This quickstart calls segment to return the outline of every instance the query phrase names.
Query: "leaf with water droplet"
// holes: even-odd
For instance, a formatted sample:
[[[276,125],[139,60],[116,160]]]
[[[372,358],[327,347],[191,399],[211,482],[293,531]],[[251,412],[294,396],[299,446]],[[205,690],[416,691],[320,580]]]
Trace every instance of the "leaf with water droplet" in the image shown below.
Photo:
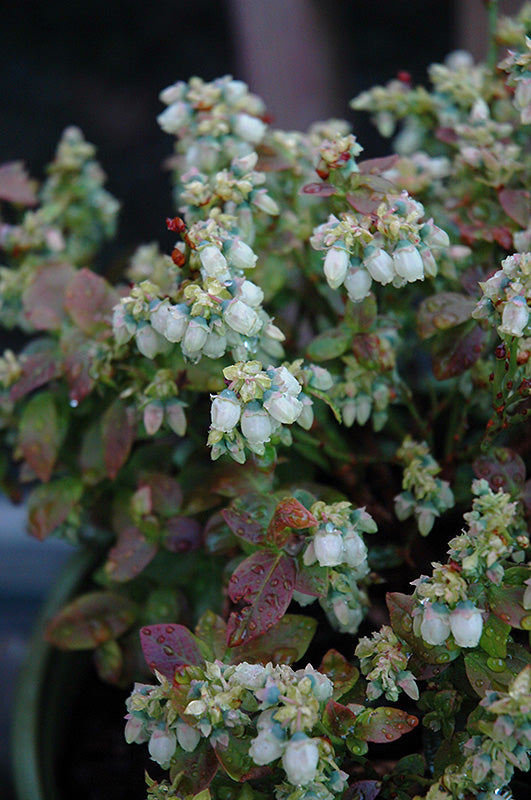
[[[295,560],[285,554],[262,550],[254,553],[243,561],[233,574],[229,583],[229,595],[232,602],[245,604],[241,611],[232,613],[229,619],[227,632],[229,646],[235,646],[255,638],[273,626],[283,616],[291,601],[295,580]],[[259,611],[260,606],[263,610]]]
[[[30,493],[27,500],[28,514],[28,528],[30,533],[38,539],[42,541],[64,522],[77,506],[83,492],[83,486],[81,481],[73,477],[64,477],[46,484],[35,487]]]
[[[325,655],[319,667],[319,671],[325,674],[334,684],[332,699],[337,700],[348,692],[356,683],[359,677],[359,670],[353,665],[340,653],[334,649],[330,649]]]
[[[471,319],[472,311],[476,304],[476,300],[456,292],[442,292],[426,298],[420,305],[417,314],[417,319],[421,338],[425,339],[442,330],[453,327]]]
[[[473,320],[440,332],[433,340],[431,349],[433,368],[433,372],[437,380],[443,380],[463,374],[467,370],[478,361],[483,351],[486,338],[485,331]]]
[[[173,781],[178,774],[183,773],[179,783],[179,791],[194,796],[208,788],[219,768],[219,762],[213,749],[207,740],[202,738],[193,752],[189,753],[178,747],[172,759],[172,764],[170,770],[170,777]]]
[[[301,659],[304,655],[314,635],[317,625],[317,620],[301,615],[285,614],[274,626],[257,637],[239,646],[230,648],[227,654],[230,658],[230,663],[238,663],[242,661],[260,662],[265,664],[269,662],[291,664]]]
[[[322,717],[322,722],[328,734],[334,736],[343,738],[353,733],[357,716],[352,709],[333,700],[329,700],[326,705]]]
[[[113,580],[119,582],[126,582],[139,575],[154,558],[158,550],[157,544],[148,541],[140,530],[131,524],[120,528],[118,532],[116,544],[110,550],[104,568],[106,575]]]
[[[289,528],[302,529],[312,527],[317,525],[317,521],[310,511],[308,511],[302,503],[293,497],[286,497],[277,504],[267,530],[267,541],[279,547],[283,546],[289,537]]]
[[[412,730],[418,723],[418,719],[402,710],[397,708],[378,707],[378,708],[364,710],[357,717],[354,728],[354,735],[365,741],[380,743],[393,741]]]
[[[223,747],[218,744],[215,748],[215,753],[223,769],[232,780],[240,782],[244,782],[270,773],[271,767],[260,767],[255,764],[249,755],[249,750],[253,736],[235,736],[229,733],[229,741],[227,746]]]
[[[195,632],[199,646],[206,660],[212,661],[216,659],[223,660],[225,656],[227,649],[226,639],[227,635],[226,631],[227,627],[225,621],[211,610],[207,610],[201,617],[196,625]]]
[[[429,645],[421,638],[414,634],[412,625],[413,611],[416,606],[416,602],[413,596],[396,592],[387,594],[386,600],[393,628],[396,634],[408,643],[417,659],[424,663],[433,664],[439,664],[452,661],[460,655],[460,649],[456,647],[453,651],[445,644],[435,646]]]
[[[157,671],[172,681],[177,667],[187,665],[200,665],[204,660],[197,642],[192,633],[184,625],[163,623],[150,625],[143,627],[140,632],[141,645],[146,662],[152,671]]]
[[[494,614],[504,622],[515,628],[524,629],[523,619],[529,612],[523,608],[524,586],[510,585],[503,584],[500,586],[492,586],[488,587],[487,595],[490,608]]]
[[[491,656],[498,658],[505,658],[507,650],[507,641],[512,627],[494,614],[491,614],[483,627],[481,638],[479,644],[485,652]]]
[[[65,431],[64,421],[56,401],[56,394],[46,391],[34,395],[28,400],[21,414],[19,423],[18,442],[25,460],[41,481],[48,482],[52,474]]]
[[[382,785],[382,782],[377,780],[361,780],[351,783],[346,796],[351,800],[374,800],[380,793]]]
[[[328,567],[321,567],[318,563],[308,566],[303,564],[302,561],[297,561],[297,572],[295,586],[295,590],[314,597],[322,597],[326,595],[328,590],[329,576],[329,571]]]
[[[523,459],[516,453],[508,448],[498,447],[490,451],[488,455],[479,456],[474,461],[472,466],[476,477],[487,480],[492,490],[496,492],[500,489],[511,494],[521,490],[525,481],[526,469]]]
[[[69,650],[91,649],[118,637],[131,627],[136,618],[137,611],[135,603],[123,595],[108,591],[96,591],[82,595],[63,608],[48,624],[46,630],[46,639],[59,648]]]

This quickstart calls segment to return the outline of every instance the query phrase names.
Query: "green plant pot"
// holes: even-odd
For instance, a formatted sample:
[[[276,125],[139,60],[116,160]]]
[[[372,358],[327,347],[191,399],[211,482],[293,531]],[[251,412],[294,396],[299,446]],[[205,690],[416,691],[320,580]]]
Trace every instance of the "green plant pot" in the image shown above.
[[[85,652],[61,652],[44,640],[45,624],[62,606],[85,586],[100,556],[95,550],[84,550],[75,553],[66,563],[54,585],[42,610],[31,637],[24,664],[19,677],[15,699],[12,734],[12,753],[14,780],[17,800],[59,800],[60,795],[56,785],[55,765],[58,745],[65,728],[70,701],[79,687],[90,664]]]

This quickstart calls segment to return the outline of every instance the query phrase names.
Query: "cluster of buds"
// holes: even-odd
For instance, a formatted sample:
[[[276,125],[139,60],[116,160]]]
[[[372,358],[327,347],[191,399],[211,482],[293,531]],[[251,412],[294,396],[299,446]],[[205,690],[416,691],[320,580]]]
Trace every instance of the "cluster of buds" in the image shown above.
[[[352,302],[359,302],[369,295],[373,281],[384,285],[391,284],[396,287],[402,287],[407,283],[435,276],[437,269],[432,250],[446,247],[450,243],[447,234],[430,220],[423,221],[424,207],[404,192],[399,195],[388,194],[378,207],[374,215],[364,215],[354,211],[344,212],[338,217],[330,215],[328,221],[315,229],[310,241],[313,249],[326,251],[324,262],[324,273],[329,286],[335,290],[343,284]]]
[[[177,137],[177,151],[185,169],[193,167],[209,173],[225,167],[232,158],[248,155],[263,139],[268,127],[262,118],[265,113],[265,107],[262,100],[249,92],[246,84],[227,75],[208,83],[197,77],[192,78],[189,83],[179,82],[164,89],[159,98],[167,107],[158,117],[158,123],[163,130]]]
[[[431,455],[425,442],[420,443],[415,441],[408,435],[397,452],[396,457],[400,463],[404,465],[404,471],[402,485],[404,490],[395,497],[395,513],[399,520],[404,520],[414,514],[420,534],[426,536],[432,529],[435,519],[454,505],[454,498],[448,482],[436,477],[441,469]]]
[[[348,178],[351,174],[359,171],[355,159],[363,150],[362,146],[357,142],[356,138],[353,134],[349,133],[342,136],[337,134],[333,139],[325,139],[320,143],[319,150],[319,158],[316,170],[319,176],[323,179],[327,179],[332,171],[333,175],[336,180],[336,173],[339,171],[342,178]]]
[[[397,637],[393,630],[388,626],[384,625],[380,630],[373,633],[371,637],[360,638],[354,654],[360,659],[360,668],[368,682],[366,692],[368,699],[372,701],[384,694],[387,699],[394,702],[398,699],[400,692],[404,691],[408,696],[415,700],[419,699],[419,692],[414,675],[407,668],[409,657],[407,645]]]
[[[212,397],[211,422],[208,444],[212,447],[212,458],[216,459],[226,452],[234,459],[242,464],[245,460],[245,448],[259,455],[264,455],[266,443],[279,440],[289,445],[292,436],[286,427],[296,422],[304,428],[309,430],[313,421],[312,400],[303,392],[301,383],[288,366],[273,367],[263,370],[260,361],[249,361],[237,363],[222,370],[228,388],[219,394]]]
[[[464,518],[469,528],[450,541],[449,555],[452,561],[460,565],[462,574],[471,582],[485,577],[498,586],[503,579],[504,569],[502,562],[510,558],[519,563],[525,558],[525,548],[529,546],[529,539],[516,502],[511,501],[510,495],[501,489],[494,493],[485,479],[473,481],[472,490],[475,496],[473,502],[472,511],[465,513]]]
[[[140,397],[140,406],[146,431],[151,436],[157,433],[163,424],[167,425],[171,430],[179,436],[184,436],[186,428],[185,404],[177,398],[178,390],[175,377],[169,369],[159,369],[155,374],[152,381],[145,387]]]
[[[531,300],[531,253],[526,252],[512,254],[501,262],[502,269],[497,271],[486,281],[479,284],[483,292],[483,296],[479,301],[471,314],[475,319],[487,319],[495,324],[499,333],[503,337],[514,337],[521,338],[530,333],[529,325],[530,313],[527,300]]]
[[[173,684],[159,674],[159,686],[136,684],[128,701],[125,734],[128,742],[149,742],[150,756],[165,769],[169,767],[177,750],[194,753],[201,739],[208,739],[212,746],[222,749],[228,747],[230,731],[236,731],[249,742],[248,754],[256,766],[262,766],[276,763],[283,771],[286,779],[279,788],[280,796],[300,800],[316,796],[331,797],[345,788],[347,775],[335,764],[333,747],[327,739],[313,734],[319,723],[325,705],[332,695],[333,686],[330,680],[310,666],[296,671],[285,665],[242,663],[230,666],[216,660],[197,667],[187,667],[177,672]]]
[[[530,766],[529,758],[531,719],[531,669],[528,665],[514,677],[505,690],[488,691],[480,702],[475,727],[477,732],[463,745],[464,760],[459,767],[453,765],[447,769],[431,787],[426,796],[426,800],[450,800],[470,794],[483,800],[497,800],[511,797],[510,791],[504,792],[508,787],[515,770],[528,771]]]
[[[523,45],[524,49],[520,51],[514,51],[510,50],[508,55],[499,65],[499,67],[509,73],[508,84],[515,88],[513,101],[520,115],[522,125],[531,124],[531,37],[526,35],[523,41]]]

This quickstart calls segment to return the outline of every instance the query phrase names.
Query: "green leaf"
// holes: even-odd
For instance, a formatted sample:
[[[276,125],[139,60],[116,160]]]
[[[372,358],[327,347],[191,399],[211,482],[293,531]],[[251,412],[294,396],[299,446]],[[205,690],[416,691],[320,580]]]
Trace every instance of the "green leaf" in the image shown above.
[[[317,628],[317,620],[306,616],[285,614],[278,623],[256,638],[239,646],[229,648],[226,655],[230,659],[230,663],[239,663],[243,661],[260,662],[265,664],[270,661],[276,664],[291,664],[301,659],[308,648]]]
[[[531,656],[524,648],[509,641],[507,648],[507,655],[506,659],[492,657],[478,650],[468,653],[464,658],[467,676],[473,689],[481,698],[489,691],[505,691],[516,675],[526,666],[531,663]]]
[[[318,335],[311,343],[307,349],[307,355],[308,359],[316,361],[327,361],[338,357],[344,354],[350,346],[352,335],[350,330],[345,325],[340,327],[329,329]]]
[[[58,412],[55,397],[52,392],[42,392],[30,398],[22,411],[19,429],[19,444],[24,457],[27,462],[41,481],[46,482],[50,479],[57,457],[64,431]]]
[[[28,524],[29,532],[38,539],[42,541],[64,522],[80,500],[83,492],[83,486],[81,481],[73,477],[65,477],[44,485],[38,486],[32,490],[28,498]]]
[[[116,638],[126,631],[136,619],[136,606],[129,598],[116,593],[105,591],[95,591],[81,596],[62,609],[49,623],[46,629],[46,639],[59,648],[69,650],[90,649]]]
[[[230,778],[235,781],[242,782],[258,777],[270,771],[270,768],[259,767],[255,765],[248,752],[250,747],[252,738],[251,736],[239,737],[229,733],[229,741],[226,747],[219,745],[215,747],[215,753],[223,769]]]
[[[439,331],[454,327],[470,320],[472,311],[476,304],[476,300],[456,292],[441,292],[425,299],[420,305],[417,315],[420,336],[424,339],[430,337]]]
[[[507,653],[507,641],[511,630],[511,626],[492,613],[483,627],[482,634],[479,644],[486,653],[497,658],[505,658]]]
[[[216,659],[223,660],[227,651],[226,634],[227,625],[223,619],[210,610],[206,610],[196,625],[195,632],[198,643],[205,660],[215,661]]]
[[[319,671],[325,674],[334,684],[332,699],[337,700],[347,693],[357,682],[360,674],[358,669],[348,661],[344,656],[334,649],[330,649],[324,656],[320,666]]]

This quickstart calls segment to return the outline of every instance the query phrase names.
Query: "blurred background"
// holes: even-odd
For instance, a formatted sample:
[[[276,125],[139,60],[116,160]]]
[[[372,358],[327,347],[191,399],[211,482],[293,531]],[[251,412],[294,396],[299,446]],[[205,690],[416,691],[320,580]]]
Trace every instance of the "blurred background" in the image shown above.
[[[155,116],[163,110],[157,95],[166,85],[197,75],[207,80],[229,73],[247,82],[252,90],[263,97],[276,127],[304,130],[311,122],[336,115],[350,121],[367,157],[386,154],[389,144],[379,138],[367,119],[348,110],[348,101],[366,88],[393,78],[401,69],[410,73],[414,82],[426,83],[426,67],[455,48],[466,48],[480,59],[486,50],[486,15],[483,0],[191,0],[158,0],[154,3],[93,0],[86,2],[19,0],[3,6],[0,30],[0,162],[23,159],[33,177],[42,178],[62,130],[71,123],[80,126],[88,140],[97,145],[100,161],[108,177],[107,187],[122,203],[120,231],[112,258],[124,261],[138,244],[158,240],[163,248],[172,246],[172,236],[165,231],[165,217],[172,214],[169,180],[161,165],[172,150],[173,140],[159,129]],[[43,545],[26,537],[24,507],[14,507],[0,496],[0,761],[1,797],[14,797],[9,770],[9,720],[16,677],[42,599],[71,548],[54,540]],[[522,2],[501,0],[502,12],[512,13]],[[11,341],[3,334],[0,344],[4,347]]]

